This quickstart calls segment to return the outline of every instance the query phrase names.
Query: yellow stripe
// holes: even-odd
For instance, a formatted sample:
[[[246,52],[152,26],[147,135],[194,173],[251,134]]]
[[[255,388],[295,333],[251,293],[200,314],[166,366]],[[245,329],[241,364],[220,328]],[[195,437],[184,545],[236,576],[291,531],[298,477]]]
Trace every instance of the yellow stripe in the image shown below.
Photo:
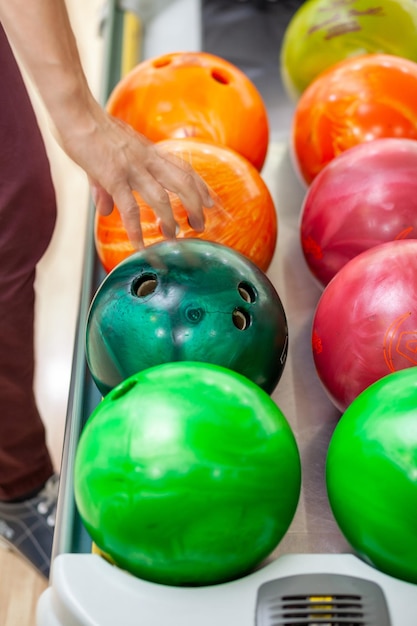
[[[129,72],[141,61],[142,37],[142,22],[136,14],[132,12],[126,11],[123,17],[123,38],[121,60],[121,78]]]
[[[106,553],[99,548],[98,547],[93,541],[91,550],[93,554],[96,554],[100,556],[109,562],[114,565],[115,564],[112,558]]]

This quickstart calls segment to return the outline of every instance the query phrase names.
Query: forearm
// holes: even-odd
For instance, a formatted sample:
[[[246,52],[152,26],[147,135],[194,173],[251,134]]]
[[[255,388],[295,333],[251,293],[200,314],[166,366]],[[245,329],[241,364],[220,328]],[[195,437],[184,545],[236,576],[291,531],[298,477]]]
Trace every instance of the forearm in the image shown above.
[[[0,0],[0,20],[10,41],[49,113],[57,139],[65,151],[88,175],[96,200],[98,210],[105,215],[112,211],[114,203],[119,208],[130,239],[135,247],[143,245],[139,208],[133,192],[139,192],[145,202],[152,206],[160,220],[162,231],[168,236],[175,236],[176,226],[167,189],[180,197],[195,228],[201,230],[204,226],[203,205],[212,206],[213,202],[205,184],[193,170],[163,154],[149,141],[126,124],[109,115],[92,95],[84,73],[64,0]]]
[[[81,63],[76,42],[70,23],[64,0],[0,0],[0,19],[11,43],[46,107],[53,123],[61,136],[72,127],[91,123],[88,113],[91,109],[95,109],[97,105],[90,91]]]

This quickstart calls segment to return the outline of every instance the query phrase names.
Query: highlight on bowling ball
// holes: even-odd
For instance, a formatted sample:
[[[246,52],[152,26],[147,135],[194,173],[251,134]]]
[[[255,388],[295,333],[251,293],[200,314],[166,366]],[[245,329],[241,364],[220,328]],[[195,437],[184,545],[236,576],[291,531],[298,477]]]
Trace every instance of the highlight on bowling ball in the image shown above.
[[[381,244],[363,252],[348,262],[335,276],[325,288],[317,304],[312,327],[312,345],[314,361],[318,376],[333,403],[343,412],[362,391],[381,378],[393,372],[417,366],[417,240],[406,239]]]
[[[221,245],[197,239],[161,242],[136,253],[121,263],[107,276],[99,287],[91,304],[86,323],[86,353],[89,369],[98,388],[105,395],[125,378],[149,367],[172,361],[203,361],[224,366],[245,375],[269,393],[273,391],[282,375],[286,361],[288,346],[288,328],[285,312],[278,293],[266,275],[249,260],[232,249]]]
[[[326,69],[347,58],[368,53],[385,53],[417,61],[417,4],[412,0],[379,0],[377,4],[366,0],[351,0],[347,2],[336,2],[332,0],[311,0],[303,3],[294,14],[285,31],[280,53],[280,66],[282,79],[287,92],[292,99],[296,100],[316,77]]]
[[[417,422],[416,418],[417,396],[417,368],[414,367],[390,374],[371,385],[354,400],[339,421],[330,442],[326,462],[326,480],[328,497],[335,519],[346,539],[361,558],[379,570],[391,576],[413,583],[417,583],[417,535],[415,529],[415,512],[417,508]]]
[[[212,191],[216,206],[205,210],[205,229],[202,233],[194,231],[189,224],[187,212],[178,196],[170,193],[171,206],[178,225],[177,238],[200,238],[224,244],[240,252],[250,259],[264,271],[268,269],[275,251],[278,229],[278,219],[275,205],[268,187],[259,173],[245,158],[229,148],[197,139],[175,139],[162,141],[158,144],[161,149],[190,164],[201,176]],[[96,213],[95,232],[95,244],[98,255],[104,268],[108,272],[135,251],[129,240],[118,210],[116,206],[108,217]],[[146,246],[165,239],[151,206],[145,203],[139,194],[134,193],[139,204],[144,241]]]
[[[301,471],[299,452],[291,427],[282,412],[268,394],[247,378],[220,366],[201,363],[180,362],[161,365],[143,371],[125,380],[101,401],[88,420],[80,436],[74,466],[74,490],[77,507],[85,527],[95,544],[119,566],[140,578],[162,584],[180,586],[212,585],[241,577],[260,564],[276,547],[288,529],[296,510],[300,493]]]
[[[300,214],[300,239],[305,260],[312,274],[322,286],[326,285],[347,262],[362,252],[374,246],[396,239],[417,238],[417,141],[409,139],[387,138],[361,144],[346,151],[330,162],[314,180],[306,193]]]
[[[417,139],[417,111],[415,105],[417,94],[417,63],[403,58],[385,54],[369,54],[344,60],[324,71],[312,82],[299,99],[294,112],[292,128],[292,146],[294,165],[301,178],[309,185],[324,167],[335,157],[358,144],[386,137]]]
[[[248,76],[233,64],[218,56],[202,51],[185,51],[166,54],[142,61],[120,80],[109,97],[107,108],[110,113],[128,123],[136,130],[155,142],[170,138],[198,137],[229,147],[241,154],[260,170],[266,158],[269,140],[269,125],[267,109],[260,93]]]

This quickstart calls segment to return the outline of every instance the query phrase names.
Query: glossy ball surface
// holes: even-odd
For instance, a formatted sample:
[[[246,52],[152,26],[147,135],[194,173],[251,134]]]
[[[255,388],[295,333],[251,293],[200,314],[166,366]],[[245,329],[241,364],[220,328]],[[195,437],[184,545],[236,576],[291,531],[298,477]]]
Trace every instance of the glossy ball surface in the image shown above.
[[[339,527],[355,551],[366,561],[388,575],[417,584],[417,540],[415,514],[417,503],[417,369],[413,367],[389,375],[378,381],[361,393],[349,407],[337,425],[329,445],[326,466],[326,480],[329,501]]]
[[[300,238],[305,260],[313,275],[324,287],[348,261],[364,251],[376,245],[393,240],[417,237],[417,142],[413,140],[387,138],[361,144],[343,153],[329,163],[313,181],[305,196],[300,217]]]
[[[212,191],[215,199],[215,206],[205,210],[205,228],[203,232],[196,232],[191,228],[185,208],[177,196],[170,194],[171,203],[178,226],[177,238],[199,238],[223,244],[240,252],[250,259],[264,271],[268,269],[275,251],[278,231],[278,220],[274,202],[267,186],[260,174],[244,157],[226,147],[209,143],[196,139],[179,139],[160,142],[159,146],[171,154],[188,162],[205,181]],[[117,206],[109,216],[96,215],[95,232],[95,243],[97,252],[102,264],[107,272],[135,251],[129,241]],[[146,246],[164,240],[159,223],[151,207],[143,201],[139,194],[134,194],[139,202],[144,241]]]
[[[381,244],[362,253],[347,263],[326,286],[319,300],[313,320],[312,341],[314,362],[320,379],[331,400],[342,412],[368,386],[390,373],[417,365],[416,347],[417,343],[417,240],[401,240]]]
[[[269,393],[273,391],[283,372],[288,348],[288,328],[284,309],[277,292],[267,276],[250,261],[235,251],[222,245],[195,239],[161,242],[136,253],[117,266],[104,280],[96,292],[89,311],[86,329],[86,352],[89,368],[100,391],[105,394],[127,377],[149,367],[172,361],[203,361],[228,367],[248,377]]]
[[[126,380],[106,396],[89,418],[79,440],[74,467],[75,498],[81,518],[96,545],[119,566],[139,577],[162,584],[188,586],[216,584],[245,575],[265,558],[278,544],[292,521],[299,500],[301,473],[299,453],[293,433],[285,417],[269,395],[248,379],[225,368],[199,363],[172,363],[145,370]]]
[[[351,0],[347,2],[334,2],[334,0],[311,0],[303,3],[293,16],[284,34],[280,57],[281,74],[288,93],[293,99],[297,99],[313,80],[322,72],[331,66],[347,58],[368,53],[385,53],[417,61],[417,4],[412,0],[379,0],[377,4],[371,0]]]
[[[123,120],[154,142],[169,138],[200,137],[231,148],[241,154],[260,170],[266,157],[269,139],[269,124],[266,106],[259,92],[251,80],[236,66],[222,58],[202,51],[187,52],[167,54],[142,61],[119,81],[109,98],[107,108],[111,114]]]
[[[306,184],[310,184],[323,168],[336,156],[358,144],[386,137],[417,139],[417,111],[415,105],[417,97],[417,63],[403,58],[381,54],[371,54],[344,60],[320,74],[304,92],[298,102],[293,116],[292,137],[294,162]]]

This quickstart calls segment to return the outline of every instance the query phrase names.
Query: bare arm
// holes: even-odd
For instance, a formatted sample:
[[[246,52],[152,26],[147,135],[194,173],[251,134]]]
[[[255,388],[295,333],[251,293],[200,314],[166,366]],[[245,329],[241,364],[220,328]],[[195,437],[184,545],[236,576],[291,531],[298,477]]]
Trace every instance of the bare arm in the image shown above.
[[[0,19],[9,39],[40,95],[49,114],[58,141],[69,157],[84,169],[89,178],[97,208],[102,214],[110,214],[114,202],[118,207],[133,245],[140,248],[143,244],[139,208],[132,194],[133,189],[138,191],[160,219],[164,235],[174,237],[176,226],[166,190],[176,193],[181,199],[188,212],[191,225],[198,231],[204,228],[203,206],[212,206],[212,201],[204,183],[191,167],[171,160],[159,152],[155,145],[122,122],[109,115],[94,98],[89,88],[81,63],[74,34],[72,30],[64,0],[0,0]]]

